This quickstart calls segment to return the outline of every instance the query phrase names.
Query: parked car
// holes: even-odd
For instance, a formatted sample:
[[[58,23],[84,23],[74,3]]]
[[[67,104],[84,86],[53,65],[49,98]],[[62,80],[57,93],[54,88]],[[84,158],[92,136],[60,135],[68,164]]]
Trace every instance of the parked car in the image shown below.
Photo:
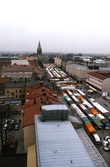
[[[103,147],[104,151],[110,151],[110,148],[106,147]]]
[[[13,119],[6,119],[6,122],[9,124],[14,124],[15,122],[15,120]]]
[[[101,144],[101,142],[100,138],[98,134],[94,133],[93,136],[93,140],[95,143],[96,144]]]
[[[107,136],[103,139],[102,140],[103,149],[106,151],[110,151],[110,136]]]
[[[11,124],[15,124],[15,120],[13,119],[11,119],[9,123]]]
[[[15,125],[14,129],[17,130],[19,130],[19,124],[15,124]]]

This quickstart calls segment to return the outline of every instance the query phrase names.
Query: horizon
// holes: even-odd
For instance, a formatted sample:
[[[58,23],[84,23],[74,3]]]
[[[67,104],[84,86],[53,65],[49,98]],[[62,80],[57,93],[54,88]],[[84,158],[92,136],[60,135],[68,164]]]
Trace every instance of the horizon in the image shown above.
[[[62,54],[67,55],[68,54],[72,54],[74,55],[77,54],[75,55],[82,54],[82,56],[85,55],[98,56],[110,56],[110,53],[76,53],[70,52],[72,53],[60,52],[42,52],[42,54],[60,54],[58,55]],[[37,52],[23,51],[0,51],[0,54],[37,54]]]
[[[0,20],[0,52],[9,52],[13,50],[16,52],[36,52],[39,41],[44,52],[71,53],[109,54],[110,54],[110,46],[109,48],[110,40],[110,27],[109,20],[110,12],[109,8],[110,2],[109,0],[104,1],[98,0],[76,0],[64,0],[66,1],[60,0],[42,0],[38,1],[34,0],[12,0],[8,1],[1,1]]]

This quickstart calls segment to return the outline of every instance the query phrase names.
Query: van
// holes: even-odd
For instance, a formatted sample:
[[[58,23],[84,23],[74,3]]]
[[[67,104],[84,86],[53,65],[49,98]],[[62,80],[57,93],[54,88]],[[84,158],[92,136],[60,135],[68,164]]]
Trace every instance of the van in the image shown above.
[[[97,144],[101,144],[101,142],[100,138],[98,134],[94,133],[93,135],[93,139],[96,145]]]
[[[106,118],[101,114],[97,114],[96,117],[98,119],[101,121],[102,120]]]

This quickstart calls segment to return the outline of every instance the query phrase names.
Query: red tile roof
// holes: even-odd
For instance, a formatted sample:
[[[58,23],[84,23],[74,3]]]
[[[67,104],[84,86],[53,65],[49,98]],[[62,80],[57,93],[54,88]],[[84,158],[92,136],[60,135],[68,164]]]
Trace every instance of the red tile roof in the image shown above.
[[[41,114],[41,112],[40,105],[36,104],[31,106],[27,108],[25,108],[25,110],[23,120],[23,127],[30,126],[30,125],[34,125],[34,115],[37,114]]]
[[[25,99],[31,99],[42,95],[42,93],[45,97],[47,92],[48,93],[54,95],[56,94],[57,96],[57,92],[54,90],[52,90],[46,87],[41,84],[37,87],[32,89],[33,88],[27,88],[26,91]]]
[[[30,94],[28,95],[26,95],[26,99],[30,100],[26,102],[22,107],[23,111],[24,109],[23,123],[23,127],[33,125],[34,123],[34,115],[37,114],[41,114],[42,110],[41,112],[41,107],[42,105],[55,104],[60,104],[59,100],[53,95],[51,94],[53,93],[57,95],[57,92],[55,91],[50,90],[47,88],[43,86],[40,86],[40,87],[32,89],[27,89],[26,92],[30,92]],[[42,90],[43,88],[43,92]]]

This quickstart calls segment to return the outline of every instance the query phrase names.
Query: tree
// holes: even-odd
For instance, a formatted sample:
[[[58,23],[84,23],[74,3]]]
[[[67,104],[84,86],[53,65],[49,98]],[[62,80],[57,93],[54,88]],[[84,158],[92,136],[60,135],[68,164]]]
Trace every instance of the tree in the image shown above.
[[[43,61],[39,60],[38,63],[41,68],[43,68],[44,67],[42,62]]]
[[[49,60],[50,63],[54,64],[54,58],[52,57],[50,57]]]

